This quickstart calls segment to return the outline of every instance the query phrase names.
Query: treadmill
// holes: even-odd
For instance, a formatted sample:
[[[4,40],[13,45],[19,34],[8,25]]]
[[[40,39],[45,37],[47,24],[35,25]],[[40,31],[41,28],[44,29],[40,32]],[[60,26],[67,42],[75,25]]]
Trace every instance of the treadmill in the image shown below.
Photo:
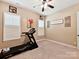
[[[30,40],[26,43],[21,44],[23,45],[14,46],[16,47],[11,47],[9,51],[7,51],[7,52],[2,50],[0,54],[0,59],[6,59],[21,53],[26,51],[34,49],[38,47],[37,43],[36,42],[33,34],[36,32],[35,28],[31,28],[28,32],[22,32],[22,34],[27,35],[27,36],[29,39]]]

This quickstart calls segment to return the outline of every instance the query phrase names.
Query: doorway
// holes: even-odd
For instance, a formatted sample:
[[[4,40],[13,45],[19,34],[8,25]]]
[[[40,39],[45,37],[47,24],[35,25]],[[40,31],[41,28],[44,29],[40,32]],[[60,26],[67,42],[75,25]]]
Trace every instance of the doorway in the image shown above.
[[[42,38],[45,37],[45,21],[44,20],[40,20],[39,18],[38,23],[38,33],[37,34],[38,38]]]
[[[79,12],[77,12],[77,48],[79,48]]]

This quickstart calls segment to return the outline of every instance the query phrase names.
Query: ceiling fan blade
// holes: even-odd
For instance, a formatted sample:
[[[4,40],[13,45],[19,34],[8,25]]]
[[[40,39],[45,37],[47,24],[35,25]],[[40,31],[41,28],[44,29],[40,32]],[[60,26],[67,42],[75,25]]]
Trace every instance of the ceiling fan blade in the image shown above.
[[[42,0],[45,1],[47,0]]]
[[[53,0],[48,0],[49,2]]]
[[[42,9],[42,12],[44,12],[44,6]]]
[[[53,8],[55,7],[53,6],[49,4],[48,3],[48,7]]]

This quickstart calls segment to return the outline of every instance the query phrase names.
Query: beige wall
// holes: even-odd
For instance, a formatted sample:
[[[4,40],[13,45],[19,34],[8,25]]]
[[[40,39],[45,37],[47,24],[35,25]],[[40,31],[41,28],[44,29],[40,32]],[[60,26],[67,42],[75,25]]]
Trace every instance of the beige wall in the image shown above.
[[[18,39],[16,40],[3,42],[2,39],[2,31],[3,33],[2,29],[2,26],[3,22],[2,24],[3,20],[3,14],[4,12],[8,12],[9,10],[9,4],[1,2],[0,3],[0,48],[7,47],[9,47],[17,45],[23,43],[25,41],[22,39]],[[17,7],[17,11],[18,9],[17,14],[21,16],[22,26],[22,32],[25,31],[27,31],[27,27],[25,26],[27,26],[27,22],[26,22],[28,18],[32,18],[34,20],[33,27],[37,28],[36,24],[37,26],[37,21],[39,17],[39,15],[33,12],[28,10],[29,9],[24,9]]]
[[[46,34],[47,38],[49,38],[56,41],[62,42],[67,44],[74,45],[76,46],[77,42],[76,44],[76,33],[77,29],[76,28],[76,22],[77,24],[76,19],[77,21],[76,17],[77,19],[76,14],[79,10],[79,4],[77,4],[73,6],[68,8],[64,9],[63,10],[49,16],[48,16],[46,21],[51,20],[59,19],[63,19],[64,23],[63,21],[63,24],[51,25],[51,27],[50,28],[46,28],[46,32],[47,30]],[[65,20],[64,22],[65,19],[63,18],[67,16],[71,16],[71,27],[64,27],[64,26]]]

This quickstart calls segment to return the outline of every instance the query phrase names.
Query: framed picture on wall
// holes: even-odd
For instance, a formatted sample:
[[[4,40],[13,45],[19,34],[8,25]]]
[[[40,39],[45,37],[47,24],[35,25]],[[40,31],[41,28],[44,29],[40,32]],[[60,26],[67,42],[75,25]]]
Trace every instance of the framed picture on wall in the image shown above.
[[[49,23],[52,25],[63,24],[63,19],[59,19],[57,20],[53,20]]]
[[[17,13],[17,8],[13,6],[9,5],[9,12],[13,13]]]
[[[65,16],[65,27],[71,27],[71,16],[67,16],[66,18]]]
[[[50,26],[50,21],[47,21],[47,28],[51,27]]]

